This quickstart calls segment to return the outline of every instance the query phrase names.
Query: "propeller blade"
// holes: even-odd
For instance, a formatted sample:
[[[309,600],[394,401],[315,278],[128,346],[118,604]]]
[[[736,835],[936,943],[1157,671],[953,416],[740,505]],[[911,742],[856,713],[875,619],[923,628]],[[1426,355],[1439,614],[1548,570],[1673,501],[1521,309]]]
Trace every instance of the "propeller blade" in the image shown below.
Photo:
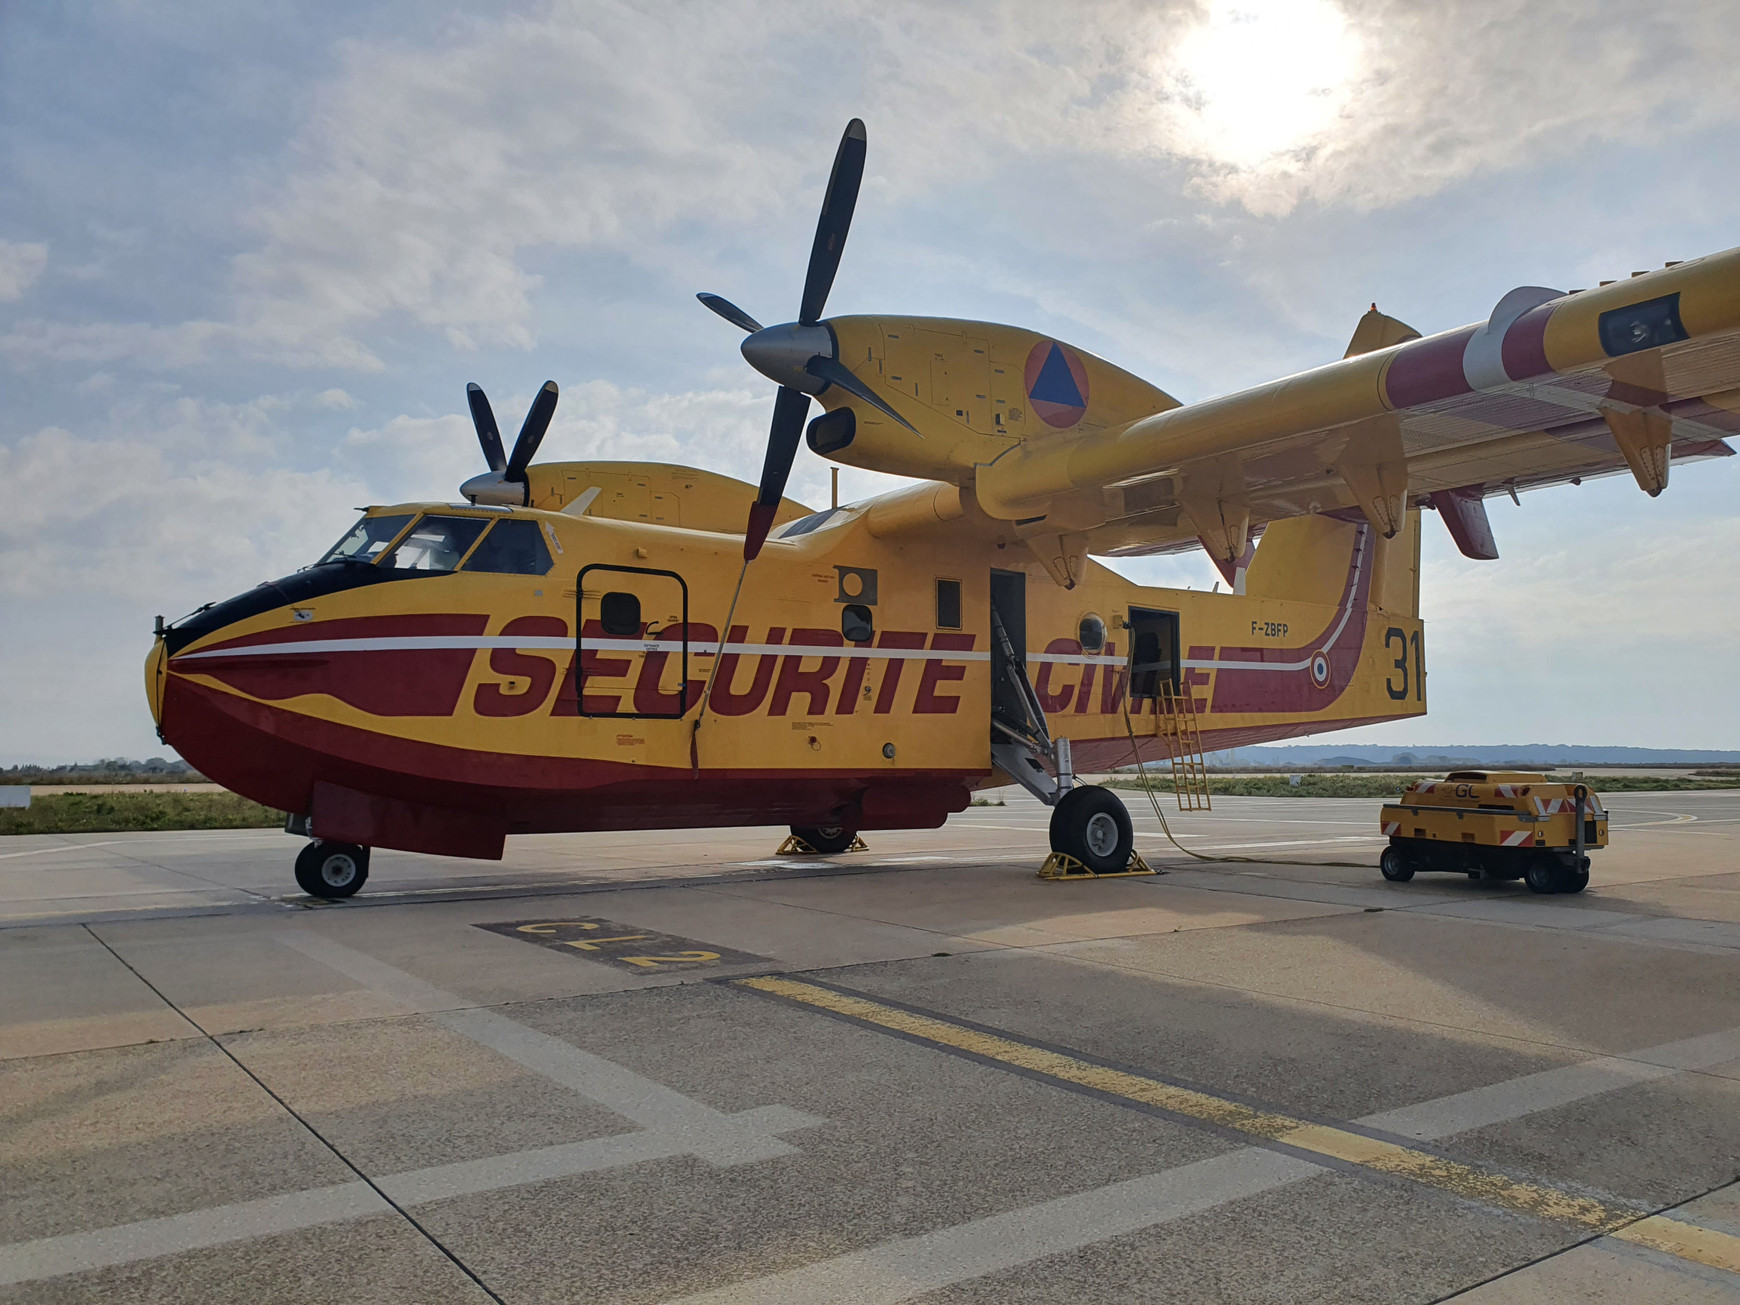
[[[490,471],[502,472],[507,464],[503,449],[503,442],[489,402],[481,387],[474,383],[467,383],[467,399],[481,446]]]
[[[546,382],[534,399],[526,417],[504,471],[505,480],[522,481],[526,470],[544,437],[557,404],[558,387],[552,379]]]
[[[820,213],[800,306],[799,323],[811,326],[819,321],[837,271],[861,184],[867,149],[865,127],[861,120],[854,118],[848,123],[839,145]]]
[[[805,371],[809,374],[836,386],[869,403],[915,433],[921,435],[914,426],[871,389],[836,358],[817,354],[805,364]]]
[[[761,324],[752,317],[732,303],[721,296],[706,292],[699,292],[696,297],[704,305],[727,321],[749,333],[754,333],[763,329]]]
[[[750,511],[744,546],[744,561],[752,561],[762,548],[780,506],[809,410],[810,396],[798,390],[782,386],[778,390],[757,498]]]

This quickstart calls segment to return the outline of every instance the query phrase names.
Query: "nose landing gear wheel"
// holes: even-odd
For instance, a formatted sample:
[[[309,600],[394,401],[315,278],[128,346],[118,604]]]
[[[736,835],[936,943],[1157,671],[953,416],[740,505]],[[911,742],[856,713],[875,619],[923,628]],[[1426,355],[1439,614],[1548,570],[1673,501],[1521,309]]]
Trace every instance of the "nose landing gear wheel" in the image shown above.
[[[368,877],[369,849],[352,844],[315,839],[305,847],[295,861],[295,875],[299,886],[310,895],[328,899],[344,898],[356,894]]]
[[[1050,842],[1052,850],[1075,858],[1097,874],[1113,874],[1123,872],[1129,867],[1133,848],[1133,829],[1125,805],[1109,790],[1087,785],[1068,792],[1053,809],[1050,824]]]

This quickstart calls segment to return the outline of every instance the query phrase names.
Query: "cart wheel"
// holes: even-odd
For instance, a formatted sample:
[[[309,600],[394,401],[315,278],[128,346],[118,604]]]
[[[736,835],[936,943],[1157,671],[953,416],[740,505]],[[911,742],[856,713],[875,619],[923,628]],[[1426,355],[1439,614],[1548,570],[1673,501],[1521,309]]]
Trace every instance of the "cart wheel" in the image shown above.
[[[295,876],[300,887],[310,895],[331,899],[352,896],[359,890],[368,877],[369,849],[351,844],[317,839],[309,843],[296,858]]]
[[[1589,869],[1586,856],[1580,866],[1561,865],[1558,869],[1556,891],[1567,893],[1581,892],[1589,883]]]
[[[1540,894],[1546,894],[1562,891],[1560,886],[1561,882],[1560,869],[1556,862],[1545,857],[1530,858],[1525,868],[1523,877],[1530,891]]]
[[[1414,876],[1415,870],[1408,862],[1399,849],[1392,846],[1385,848],[1380,857],[1380,871],[1385,879],[1392,882],[1407,882]]]

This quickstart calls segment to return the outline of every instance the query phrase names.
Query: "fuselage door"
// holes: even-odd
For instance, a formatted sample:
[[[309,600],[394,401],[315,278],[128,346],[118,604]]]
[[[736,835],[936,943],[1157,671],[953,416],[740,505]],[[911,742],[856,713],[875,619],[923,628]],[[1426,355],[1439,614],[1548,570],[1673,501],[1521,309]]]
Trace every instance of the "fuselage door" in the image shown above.
[[[578,641],[575,690],[581,717],[677,720],[698,703],[704,681],[690,681],[691,662],[688,588],[682,577],[674,571],[593,563],[580,571],[576,588]]]
[[[1166,685],[1175,693],[1180,689],[1181,677],[1179,615],[1175,612],[1132,607],[1129,611],[1130,646],[1129,696],[1133,701],[1159,699]]]

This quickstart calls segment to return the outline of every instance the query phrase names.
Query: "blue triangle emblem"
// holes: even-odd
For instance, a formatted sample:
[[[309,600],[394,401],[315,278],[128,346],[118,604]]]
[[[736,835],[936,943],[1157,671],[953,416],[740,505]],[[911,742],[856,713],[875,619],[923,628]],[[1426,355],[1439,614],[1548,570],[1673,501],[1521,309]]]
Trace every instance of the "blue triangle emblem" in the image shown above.
[[[1037,402],[1049,403],[1068,408],[1085,408],[1085,403],[1060,347],[1054,342],[1030,392],[1030,398]]]

